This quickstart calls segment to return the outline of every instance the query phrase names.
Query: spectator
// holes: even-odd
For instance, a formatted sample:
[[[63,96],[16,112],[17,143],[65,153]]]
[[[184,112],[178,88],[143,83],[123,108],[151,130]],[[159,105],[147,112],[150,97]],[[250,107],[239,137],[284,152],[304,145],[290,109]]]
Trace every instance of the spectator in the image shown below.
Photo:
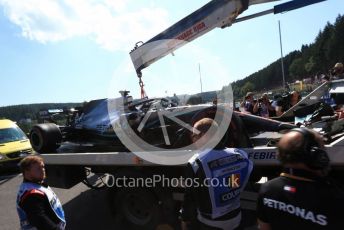
[[[223,143],[226,141],[221,141],[213,150],[203,151],[193,156],[189,161],[187,168],[187,178],[192,178],[193,181],[198,181],[203,184],[196,187],[187,187],[185,192],[184,201],[181,212],[182,220],[182,229],[222,229],[229,230],[238,228],[241,220],[240,198],[240,194],[247,182],[252,170],[252,162],[247,158],[247,153],[241,150],[225,148]],[[192,139],[197,148],[203,147],[214,135],[209,134],[208,130],[212,127],[217,129],[218,125],[211,119],[205,118],[195,123]],[[218,186],[212,185],[211,181],[215,181],[219,182]]]
[[[324,83],[330,81],[330,76],[328,75],[322,74],[321,77],[321,83]]]
[[[248,113],[252,114],[256,114],[258,111],[258,107],[254,108],[257,103],[259,103],[256,101],[255,103],[254,98],[254,94],[252,92],[248,92],[244,98],[243,102],[241,104],[241,108],[244,110],[242,111]]]
[[[257,110],[257,114],[262,117],[268,118],[274,116],[275,112],[275,108],[271,106],[271,104],[267,95],[268,94],[263,94],[261,98],[258,100],[258,104],[257,102],[254,107],[258,107],[253,109],[256,110]]]
[[[179,105],[180,100],[176,94],[175,92],[173,96],[171,99],[171,101],[173,105],[173,107],[175,107]]]
[[[283,98],[283,96],[277,103],[276,110],[276,114],[277,116],[281,116],[284,112],[288,111],[288,110],[299,102],[301,98],[300,94],[296,91],[294,91],[289,94],[288,95],[288,96]],[[286,98],[286,102],[285,100]]]
[[[284,168],[279,177],[271,180],[262,185],[258,196],[257,213],[259,226],[261,230],[266,230],[305,229],[341,229],[344,225],[344,219],[340,211],[344,204],[344,192],[340,186],[327,176],[329,169],[329,158],[325,150],[321,136],[314,132],[303,128],[294,129],[282,137],[278,144],[278,158]]]
[[[214,97],[212,101],[213,105],[217,106],[216,105],[218,104],[218,100],[216,96],[215,99]],[[235,107],[235,102],[233,102],[234,104],[234,109]]]
[[[332,80],[344,79],[344,68],[342,63],[336,63],[334,67],[333,67],[331,72],[332,78]]]
[[[17,196],[17,210],[20,221],[21,229],[56,230],[63,230],[66,223],[62,206],[57,196],[48,185],[44,183],[45,175],[45,171],[43,159],[37,156],[29,156],[20,161],[20,167],[23,174],[23,181],[19,188]]]
[[[273,108],[276,108],[277,106],[277,102],[281,99],[282,95],[278,94],[277,94],[273,96],[273,99],[271,104]]]

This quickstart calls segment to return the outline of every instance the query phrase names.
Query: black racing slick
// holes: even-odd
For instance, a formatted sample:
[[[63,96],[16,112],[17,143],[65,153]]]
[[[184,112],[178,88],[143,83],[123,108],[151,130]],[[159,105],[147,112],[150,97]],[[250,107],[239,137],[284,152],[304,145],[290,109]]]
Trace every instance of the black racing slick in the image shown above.
[[[314,230],[321,229],[331,229],[336,230],[344,228],[344,218],[341,210],[344,206],[344,192],[342,188],[326,179],[315,175],[307,171],[302,170],[288,169],[279,177],[265,183],[261,187],[258,199],[257,212],[258,218],[262,221],[271,225],[272,229],[284,230],[285,229],[310,229]]]

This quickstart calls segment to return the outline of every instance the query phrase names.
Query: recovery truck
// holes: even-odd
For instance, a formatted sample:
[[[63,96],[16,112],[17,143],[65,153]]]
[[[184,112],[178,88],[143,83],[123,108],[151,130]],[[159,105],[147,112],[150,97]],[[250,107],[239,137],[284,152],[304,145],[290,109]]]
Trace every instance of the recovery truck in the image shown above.
[[[152,178],[157,176],[169,178],[180,178],[183,174],[185,165],[168,165],[153,163],[143,159],[132,152],[124,149],[113,150],[113,146],[102,145],[102,146],[84,143],[77,137],[83,134],[77,132],[70,135],[74,131],[82,130],[83,123],[76,122],[87,116],[86,110],[92,114],[95,108],[105,102],[97,99],[81,113],[72,113],[72,119],[73,125],[68,127],[58,127],[53,124],[42,124],[35,126],[30,135],[31,142],[36,151],[41,152],[46,164],[49,184],[54,187],[65,188],[70,188],[78,183],[83,182],[92,188],[99,188],[97,183],[92,182],[93,177],[107,185],[112,184],[116,178]],[[134,50],[130,52],[140,83],[142,96],[144,96],[143,84],[141,78],[143,69],[154,62],[185,44],[185,41],[191,41],[215,28],[225,28],[236,22],[271,13],[281,13],[322,1],[319,0],[296,0],[277,5],[272,9],[253,15],[241,18],[236,17],[252,5],[272,1],[266,0],[213,0],[140,46],[136,45]],[[110,205],[113,204],[116,210],[123,215],[129,225],[141,228],[152,228],[162,221],[170,223],[176,220],[168,217],[174,217],[178,209],[178,203],[182,198],[183,187],[179,186],[169,187],[160,186],[144,187],[122,187],[117,185],[110,190]],[[239,113],[233,113],[232,119],[239,126],[231,130],[239,136],[238,143],[234,142],[231,147],[237,147],[245,150],[254,162],[254,170],[251,180],[255,181],[264,176],[274,177],[280,166],[276,158],[276,149],[275,145],[284,130],[294,128],[294,124],[279,122]],[[327,128],[328,140],[326,147],[331,159],[333,169],[344,164],[343,152],[344,144],[343,120],[335,121],[331,118],[321,123],[314,127],[323,130]],[[343,82],[337,83],[326,83],[318,88],[296,106],[302,110],[308,106],[310,100],[319,100],[325,89],[334,91],[343,90]],[[174,39],[178,42],[166,44],[158,42],[159,48],[147,56],[146,49],[140,49],[146,44],[165,40]],[[137,105],[144,105],[148,99],[143,99],[135,104],[131,101],[126,101],[127,109]],[[103,134],[107,132],[109,127],[95,124],[95,129],[101,129]],[[291,109],[285,115],[288,119],[296,117]],[[176,150],[167,149],[165,154],[175,154]],[[143,117],[127,113],[137,119],[143,119]],[[248,141],[244,143],[239,140],[247,137]],[[49,150],[58,149],[52,154]],[[78,144],[72,144],[67,141],[75,142]],[[331,133],[334,128],[338,130]],[[157,127],[163,128],[162,124]],[[161,45],[166,48],[161,49]],[[128,99],[126,94],[124,99]],[[150,106],[152,101],[148,101]]]

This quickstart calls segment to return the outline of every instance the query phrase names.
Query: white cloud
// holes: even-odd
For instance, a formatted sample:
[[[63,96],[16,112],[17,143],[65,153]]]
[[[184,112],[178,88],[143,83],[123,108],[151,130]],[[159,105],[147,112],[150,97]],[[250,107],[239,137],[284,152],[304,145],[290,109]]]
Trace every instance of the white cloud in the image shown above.
[[[90,36],[98,44],[102,47],[109,50],[123,50],[127,51],[131,49],[137,41],[141,40],[145,41],[160,32],[168,26],[167,19],[168,14],[166,10],[156,7],[135,7],[136,1],[124,0],[24,0],[0,0],[0,6],[2,6],[6,15],[10,21],[20,27],[23,37],[43,43],[52,42],[56,42],[80,36]]]

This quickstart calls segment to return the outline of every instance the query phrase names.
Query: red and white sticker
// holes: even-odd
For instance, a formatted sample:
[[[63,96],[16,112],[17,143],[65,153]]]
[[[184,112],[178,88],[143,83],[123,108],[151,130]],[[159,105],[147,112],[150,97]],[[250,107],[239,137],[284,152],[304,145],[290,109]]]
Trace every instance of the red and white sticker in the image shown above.
[[[286,185],[285,187],[284,185],[284,190],[290,192],[295,193],[296,191],[296,187]]]

